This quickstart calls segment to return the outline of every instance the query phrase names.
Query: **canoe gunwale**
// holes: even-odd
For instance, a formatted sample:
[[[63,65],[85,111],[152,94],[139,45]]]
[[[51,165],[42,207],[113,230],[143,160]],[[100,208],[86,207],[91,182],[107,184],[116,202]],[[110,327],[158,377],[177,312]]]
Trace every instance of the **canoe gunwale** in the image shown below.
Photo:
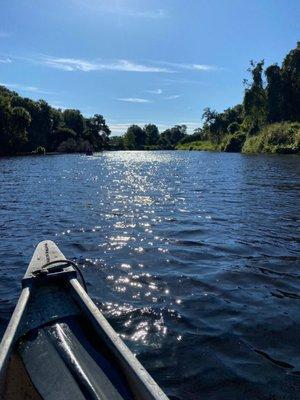
[[[38,296],[39,288],[46,287],[48,282],[52,286],[56,282],[63,287],[65,292],[70,298],[74,307],[78,309],[80,313],[88,319],[101,340],[105,345],[115,361],[123,372],[129,386],[136,400],[168,400],[168,398],[162,390],[137,359],[121,339],[89,296],[77,278],[77,271],[72,267],[66,267],[66,270],[56,276],[52,275],[35,276],[35,272],[42,269],[44,264],[54,259],[61,260],[64,256],[52,241],[43,241],[37,246],[23,280],[23,288],[16,306],[1,342],[0,347],[0,398],[2,398],[1,391],[6,376],[7,366],[11,355],[18,340],[26,331],[27,327],[25,319],[28,313],[32,312],[32,299]],[[51,317],[46,313],[46,320],[51,323]],[[47,296],[43,298],[43,288],[40,295],[46,303]],[[58,316],[58,312],[51,315]],[[55,298],[57,301],[57,293]],[[33,304],[34,311],[36,309]]]
[[[20,331],[22,327],[22,320],[26,314],[26,310],[29,302],[31,290],[30,286],[23,289],[20,296],[11,318],[9,323],[3,336],[0,347],[0,382],[1,384],[4,378],[7,365],[9,358],[12,353],[15,344],[21,332]]]
[[[142,365],[136,358],[111,326],[98,308],[85,291],[77,279],[72,278],[69,282],[72,288],[75,299],[78,304],[83,310],[85,315],[88,317],[96,331],[120,364],[125,373],[130,385],[134,386],[135,391],[137,395],[137,400],[168,400],[168,398],[162,390]]]

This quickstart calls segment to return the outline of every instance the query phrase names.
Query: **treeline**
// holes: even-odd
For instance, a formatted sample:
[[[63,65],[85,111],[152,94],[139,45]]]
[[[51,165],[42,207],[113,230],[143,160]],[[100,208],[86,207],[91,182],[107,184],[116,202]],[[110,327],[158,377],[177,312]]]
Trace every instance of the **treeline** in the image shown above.
[[[175,125],[174,127],[167,129],[160,134],[158,128],[155,124],[147,124],[143,127],[136,125],[131,125],[123,136],[113,137],[110,140],[110,149],[121,150],[160,150],[158,149],[167,150],[173,150],[182,139],[187,136],[186,132],[187,128],[186,125]]]
[[[264,68],[264,60],[257,62],[251,61],[249,71],[251,75],[251,81],[244,80],[245,90],[243,102],[220,113],[209,108],[205,108],[202,116],[203,122],[203,127],[195,130],[194,134],[184,138],[178,148],[202,148],[206,146],[210,149],[229,151],[246,151],[299,152],[300,148],[300,44],[299,41],[297,47],[288,53],[281,66],[274,64]]]
[[[10,90],[3,86],[0,86],[0,154],[5,155],[29,153],[60,152],[85,152],[89,150],[93,150],[98,151],[108,147],[110,131],[102,115],[96,114],[90,118],[85,118],[79,110],[69,109],[64,110],[53,108],[45,100],[34,101],[28,98],[21,97],[15,92]]]
[[[203,124],[201,128],[196,129],[192,135],[188,135],[186,125],[176,125],[160,133],[156,124],[148,124],[143,127],[131,125],[123,136],[108,138],[111,132],[102,115],[96,114],[90,118],[85,118],[79,110],[67,109],[63,111],[52,107],[43,100],[35,101],[20,96],[15,92],[0,85],[0,155],[38,152],[76,152],[97,151],[105,149],[118,150],[153,150],[162,149],[166,150],[181,149],[214,150],[229,151],[294,153],[300,151],[300,41],[296,48],[288,53],[281,66],[274,64],[265,68],[264,60],[257,62],[251,61],[248,70],[251,76],[251,80],[244,80],[245,90],[243,102],[220,113],[210,108],[205,108],[202,115]]]
[[[296,48],[290,51],[284,60],[281,66],[274,64],[265,68],[263,60],[257,62],[251,61],[248,71],[251,76],[251,80],[244,80],[245,89],[243,102],[227,109],[220,113],[208,107],[204,109],[202,116],[203,124],[201,128],[196,129],[192,135],[187,135],[186,125],[177,125],[160,133],[156,125],[149,124],[142,127],[135,125],[130,126],[122,137],[113,137],[110,142],[110,149],[146,150],[151,149],[166,149],[213,150],[235,152],[263,152],[293,153],[300,152],[300,41]]]

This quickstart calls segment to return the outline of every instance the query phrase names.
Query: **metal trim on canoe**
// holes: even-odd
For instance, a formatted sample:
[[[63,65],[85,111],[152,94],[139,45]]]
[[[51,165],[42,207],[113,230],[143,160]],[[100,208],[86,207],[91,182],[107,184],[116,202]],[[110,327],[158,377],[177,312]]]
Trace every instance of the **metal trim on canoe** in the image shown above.
[[[69,290],[71,296],[83,315],[88,318],[94,329],[97,334],[117,362],[126,377],[128,384],[137,400],[168,400],[168,398],[114,330],[104,316],[85,291],[77,278],[77,272],[73,266],[63,262],[66,259],[53,241],[43,241],[37,246],[22,282],[23,288],[17,304],[0,345],[0,386],[4,379],[7,365],[16,343],[21,336],[34,325],[42,324],[51,321],[52,316],[51,313],[41,313],[43,320],[35,321],[33,317],[31,322],[26,321],[28,310],[28,305],[34,294],[39,290],[35,283],[43,281],[43,285],[47,287],[47,283],[54,285],[60,282],[65,282]],[[61,312],[61,316],[65,316],[66,311],[55,310],[52,314],[57,318],[57,314]],[[44,265],[48,266],[45,271]],[[53,260],[58,262],[52,264]]]

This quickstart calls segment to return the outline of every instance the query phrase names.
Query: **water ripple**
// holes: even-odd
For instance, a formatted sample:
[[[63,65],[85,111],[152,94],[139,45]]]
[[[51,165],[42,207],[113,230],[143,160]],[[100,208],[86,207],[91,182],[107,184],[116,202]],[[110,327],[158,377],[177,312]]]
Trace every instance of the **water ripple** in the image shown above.
[[[46,238],[54,240],[66,255],[78,262],[86,279],[90,295],[128,345],[173,400],[219,399],[297,399],[299,391],[300,351],[298,338],[300,334],[299,227],[299,185],[300,165],[298,156],[249,156],[238,154],[183,152],[108,152],[89,157],[77,155],[13,158],[0,158],[0,231],[2,239],[0,243],[0,330],[4,330],[20,292],[20,280],[37,242]]]

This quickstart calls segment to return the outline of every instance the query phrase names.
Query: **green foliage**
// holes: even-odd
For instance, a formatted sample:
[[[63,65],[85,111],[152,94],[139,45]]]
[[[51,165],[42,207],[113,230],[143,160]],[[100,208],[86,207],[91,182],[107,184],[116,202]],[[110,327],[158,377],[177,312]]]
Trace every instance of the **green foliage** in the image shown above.
[[[90,144],[90,148],[97,151],[101,150],[106,147],[108,147],[109,137],[111,132],[109,128],[106,124],[106,122],[102,115],[96,114],[91,118],[86,119],[85,122],[86,128],[84,132],[84,136],[85,140],[88,140]]]
[[[46,151],[46,149],[44,147],[40,146],[38,146],[34,152],[34,154],[41,155],[45,155]]]
[[[252,137],[247,138],[242,149],[243,152],[248,153],[268,152],[273,153],[298,153],[300,150],[300,123],[281,122],[283,123],[277,123],[265,126],[259,135]]]
[[[28,140],[28,135],[27,130],[31,122],[31,116],[25,108],[21,107],[12,107],[9,97],[3,96],[5,97],[0,98],[0,154],[12,154],[17,153],[22,151],[24,147]]]
[[[283,102],[284,100],[283,120],[300,121],[300,42],[298,42],[296,48],[290,51],[284,60],[282,66],[281,71],[283,86]]]
[[[0,154],[7,154],[28,153],[35,152],[38,147],[43,147],[47,151],[55,151],[59,148],[65,151],[85,151],[85,148],[91,148],[97,150],[108,147],[108,144],[110,131],[103,117],[99,114],[94,115],[94,117],[86,119],[82,115],[79,110],[65,110],[63,113],[61,110],[52,108],[48,103],[42,100],[36,101],[19,96],[16,92],[11,91],[3,86],[0,86]]]
[[[237,106],[224,110],[224,112],[220,113],[213,111],[208,108],[204,109],[202,117],[203,121],[204,120],[202,136],[203,140],[209,140],[214,143],[218,144],[221,143],[222,139],[227,135],[229,126],[234,123],[238,125],[242,123],[243,119],[243,109],[241,105],[237,105]]]
[[[243,103],[245,119],[246,118],[251,121],[250,126],[249,134],[256,134],[256,126],[258,130],[262,126],[266,123],[266,107],[267,103],[265,90],[263,86],[262,74],[263,72],[264,61],[263,60],[257,63],[251,61],[251,66],[248,70],[252,76],[252,84],[245,89],[245,93]]]
[[[124,143],[123,137],[119,136],[113,136],[115,137],[111,137],[109,143],[109,149],[112,150],[125,150]]]
[[[177,144],[178,143],[185,137],[187,128],[186,125],[177,125],[173,127],[169,129],[168,129],[161,133],[158,144],[159,144],[160,148],[165,149],[174,149]]]
[[[58,152],[63,153],[72,153],[76,152],[78,147],[77,148],[77,143],[75,140],[75,139],[70,138],[67,140],[62,142],[57,148]]]
[[[267,80],[266,93],[267,105],[266,103],[267,109],[267,122],[270,123],[281,121],[283,117],[283,110],[284,106],[283,99],[283,85],[282,80],[281,71],[279,66],[275,64],[270,66],[266,69],[265,73]]]
[[[146,126],[145,124],[144,130],[146,134],[146,145],[149,146],[154,146],[158,144],[159,136],[159,131],[156,125],[152,124],[147,124]]]
[[[126,149],[131,150],[138,150],[143,149],[146,143],[146,134],[144,130],[142,128],[137,125],[131,125],[127,130],[126,134],[124,136],[124,145]]]
[[[240,126],[237,122],[232,122],[232,123],[228,125],[227,130],[228,133],[233,134],[237,132],[238,130],[239,132]]]
[[[179,142],[179,144],[185,144],[193,142],[200,141],[208,140],[207,132],[203,129],[202,128],[199,128],[195,129],[193,134],[189,135],[185,135]]]
[[[64,121],[66,127],[71,129],[76,132],[77,136],[82,136],[85,126],[84,118],[79,110],[70,109],[66,109],[63,113],[63,117]]]
[[[227,109],[220,113],[207,107],[203,111],[202,117],[203,121],[203,127],[198,129],[194,134],[183,138],[177,147],[188,149],[191,143],[191,148],[204,149],[212,147],[217,147],[224,151],[238,151],[253,152],[277,152],[281,153],[292,152],[299,152],[299,135],[297,125],[287,121],[300,121],[300,42],[298,42],[297,47],[288,53],[283,62],[281,67],[275,64],[268,67],[264,70],[264,61],[255,62],[251,61],[249,71],[251,75],[251,81],[244,80],[246,86],[244,95],[243,104]],[[264,84],[263,74],[267,78]]]
[[[237,133],[233,135],[229,135],[225,137],[221,145],[221,150],[225,152],[240,152],[246,139],[246,135],[242,133]]]
[[[219,151],[220,149],[220,145],[216,144],[206,140],[207,141],[198,141],[187,143],[182,144],[178,144],[176,147],[177,150],[188,150],[207,151]]]

